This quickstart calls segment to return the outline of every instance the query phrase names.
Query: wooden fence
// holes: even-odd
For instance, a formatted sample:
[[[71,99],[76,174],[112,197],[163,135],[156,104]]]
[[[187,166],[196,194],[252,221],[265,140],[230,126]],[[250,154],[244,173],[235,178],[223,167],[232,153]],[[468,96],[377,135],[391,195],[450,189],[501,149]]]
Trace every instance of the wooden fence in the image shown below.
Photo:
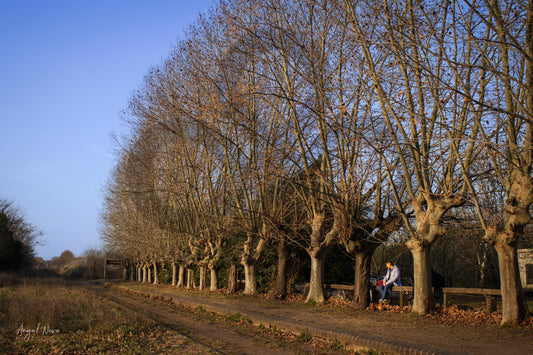
[[[432,288],[436,299],[437,297],[444,308],[448,307],[452,305],[464,306],[464,304],[469,302],[464,300],[469,297],[476,300],[484,303],[484,311],[490,313],[497,310],[498,301],[502,298],[500,289],[466,288],[458,288],[444,287],[442,288]],[[403,307],[411,303],[413,294],[413,286],[394,286],[392,289],[393,292],[392,301]],[[337,296],[349,298],[353,298],[354,285],[324,284],[324,290],[327,296]],[[375,301],[376,295],[380,296],[378,291],[371,287],[371,298]],[[308,288],[310,284],[303,284],[302,288]],[[527,294],[531,295],[532,291],[526,290]]]

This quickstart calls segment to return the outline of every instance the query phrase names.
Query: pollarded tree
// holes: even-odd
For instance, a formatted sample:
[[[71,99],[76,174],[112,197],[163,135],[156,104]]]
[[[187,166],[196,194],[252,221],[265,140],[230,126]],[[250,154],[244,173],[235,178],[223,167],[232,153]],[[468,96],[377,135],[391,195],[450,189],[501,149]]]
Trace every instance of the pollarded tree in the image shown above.
[[[374,121],[376,140],[382,139],[375,149],[384,157],[390,182],[397,200],[397,208],[403,216],[405,229],[410,237],[407,244],[413,256],[415,282],[413,312],[426,313],[432,309],[431,277],[428,260],[428,252],[434,241],[446,232],[441,220],[450,209],[463,205],[469,189],[463,179],[463,171],[470,173],[470,167],[476,156],[476,140],[479,128],[479,116],[471,115],[472,103],[457,93],[452,87],[461,86],[474,93],[480,88],[474,72],[465,67],[460,70],[449,69],[446,58],[464,58],[471,63],[480,63],[474,49],[466,43],[449,37],[448,33],[454,33],[452,11],[445,2],[430,5],[412,0],[407,2],[391,1],[364,4],[347,1],[343,2],[351,20],[353,32],[359,44],[376,93],[377,103],[370,108],[378,118]],[[405,199],[401,192],[398,181],[405,187]]]
[[[478,207],[480,218],[485,234],[485,240],[494,247],[498,255],[501,282],[503,323],[515,325],[528,316],[528,311],[520,281],[516,249],[518,242],[523,237],[525,227],[533,222],[530,211],[533,200],[533,181],[532,177],[533,147],[533,1],[510,1],[488,0],[475,2],[459,1],[452,4],[456,12],[457,26],[466,32],[465,40],[480,54],[482,64],[471,69],[479,73],[477,78],[482,85],[476,94],[462,87],[458,90],[465,99],[474,103],[474,112],[482,118],[480,128],[484,157],[484,169],[493,173],[493,180],[483,184],[471,183],[471,190]],[[504,196],[504,205],[499,210],[481,203],[501,191]],[[471,67],[471,63],[460,57],[448,59],[451,67]],[[491,185],[497,189],[485,188]]]
[[[265,49],[265,60],[268,66],[268,76],[274,89],[269,92],[273,97],[282,97],[282,103],[270,104],[275,109],[277,125],[284,127],[289,150],[287,152],[293,175],[286,175],[293,187],[297,203],[306,214],[305,219],[309,233],[303,241],[311,262],[310,286],[307,301],[324,302],[323,288],[325,261],[330,250],[337,243],[338,227],[333,217],[331,201],[329,195],[329,182],[334,181],[332,162],[333,153],[329,146],[333,138],[333,127],[329,126],[328,97],[331,93],[330,80],[336,73],[336,64],[341,54],[343,29],[324,1],[269,1],[265,6],[264,18],[267,25],[259,35]]]
[[[264,87],[261,63],[261,50],[251,29],[255,24],[253,7],[257,5],[245,1],[239,7],[234,4],[224,4],[211,17],[200,22],[194,31],[199,37],[193,62],[197,76],[196,82],[203,88],[202,92],[211,92],[209,102],[201,101],[201,114],[196,117],[203,125],[209,129],[209,133],[221,148],[221,160],[216,160],[216,170],[223,176],[225,189],[224,199],[233,207],[225,211],[230,214],[234,233],[246,236],[242,246],[241,262],[245,270],[245,293],[256,293],[256,265],[266,244],[264,232],[265,217],[272,211],[265,211],[266,187],[270,185],[271,171],[282,164],[272,158],[272,150],[282,137],[272,119],[272,114],[267,111],[262,103],[260,92]],[[235,230],[235,226],[240,226],[241,231]]]
[[[286,127],[285,142],[289,142],[285,148],[293,168],[291,174],[285,174],[287,180],[292,183],[298,206],[308,214],[304,219],[308,225],[309,235],[303,244],[311,259],[310,291],[306,300],[320,302],[324,301],[323,284],[325,262],[329,251],[335,244],[342,242],[350,251],[359,255],[358,264],[361,268],[358,272],[358,293],[368,295],[368,266],[373,248],[380,243],[377,231],[390,221],[385,218],[392,210],[384,204],[383,171],[379,171],[379,155],[374,152],[367,136],[371,136],[372,111],[367,109],[374,98],[372,87],[367,85],[366,71],[361,62],[357,43],[350,39],[346,13],[332,2],[324,1],[273,1],[265,2],[259,15],[265,25],[256,32],[265,53],[263,59],[269,69],[266,75],[271,79],[270,90],[264,93],[277,116],[278,125]],[[362,308],[369,300],[362,298]]]

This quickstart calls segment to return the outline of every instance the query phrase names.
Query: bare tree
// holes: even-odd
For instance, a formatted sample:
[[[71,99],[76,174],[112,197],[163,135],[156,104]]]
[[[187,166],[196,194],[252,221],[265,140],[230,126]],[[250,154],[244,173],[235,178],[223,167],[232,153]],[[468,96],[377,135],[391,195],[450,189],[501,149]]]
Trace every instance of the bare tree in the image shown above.
[[[467,70],[449,70],[442,42],[453,24],[448,6],[436,4],[430,6],[414,1],[403,2],[387,1],[382,4],[373,3],[358,6],[346,0],[346,9],[350,15],[353,30],[365,59],[376,93],[378,105],[374,108],[383,118],[375,121],[376,139],[384,138],[377,147],[386,161],[387,173],[397,201],[397,207],[404,217],[404,227],[410,236],[407,244],[414,258],[415,282],[413,311],[417,313],[428,313],[432,307],[431,277],[428,260],[428,251],[434,241],[446,232],[441,219],[451,209],[464,204],[468,188],[463,179],[463,171],[469,172],[475,157],[475,145],[479,124],[479,116],[470,115],[471,102],[455,93],[451,87],[461,85],[473,91],[478,89],[474,81],[474,72]],[[455,56],[473,57],[472,48],[463,42],[455,41],[452,50]],[[399,192],[397,181],[405,185],[406,198]]]
[[[479,82],[483,83],[478,93],[473,93],[460,86],[460,94],[474,103],[473,112],[482,117],[480,128],[480,137],[483,149],[485,170],[493,173],[491,182],[481,184],[471,183],[471,193],[477,206],[486,241],[497,250],[501,280],[503,324],[515,325],[528,316],[528,311],[520,281],[516,251],[517,244],[524,234],[525,227],[532,223],[530,208],[533,201],[533,182],[531,176],[533,157],[533,26],[533,1],[515,2],[492,0],[488,1],[468,1],[453,3],[457,15],[457,26],[463,28],[467,35],[465,39],[482,57],[480,65],[472,70],[477,70]],[[493,204],[488,206],[482,202],[501,193],[504,197],[504,204]],[[454,59],[450,66],[467,66],[471,64],[460,58]]]

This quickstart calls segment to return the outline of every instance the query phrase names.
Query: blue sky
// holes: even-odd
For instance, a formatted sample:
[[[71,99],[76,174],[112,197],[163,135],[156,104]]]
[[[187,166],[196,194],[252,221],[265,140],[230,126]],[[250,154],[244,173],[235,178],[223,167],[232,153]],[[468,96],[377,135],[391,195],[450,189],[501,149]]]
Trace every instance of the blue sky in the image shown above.
[[[44,245],[36,247],[36,254],[48,260],[68,249],[78,256],[87,249],[100,246],[98,216],[102,203],[102,189],[114,164],[114,145],[110,133],[120,134],[125,128],[120,118],[120,111],[125,108],[132,92],[138,87],[149,68],[159,64],[167,56],[173,44],[184,36],[184,30],[213,4],[211,0],[0,0],[0,199],[12,201],[22,209],[28,221],[43,232]]]

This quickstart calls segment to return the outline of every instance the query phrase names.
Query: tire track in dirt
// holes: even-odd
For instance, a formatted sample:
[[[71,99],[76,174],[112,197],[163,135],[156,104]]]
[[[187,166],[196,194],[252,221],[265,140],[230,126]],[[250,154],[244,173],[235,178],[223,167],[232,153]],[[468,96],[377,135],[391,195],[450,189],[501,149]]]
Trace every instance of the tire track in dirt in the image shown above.
[[[107,299],[119,305],[154,321],[170,330],[184,336],[191,341],[204,347],[207,353],[220,354],[275,354],[314,353],[312,347],[307,347],[303,344],[299,346],[284,344],[279,341],[260,339],[250,335],[241,334],[222,325],[193,319],[174,310],[168,306],[147,300],[139,296],[128,294],[118,293],[114,290],[110,290],[96,284],[91,284],[91,288]]]

